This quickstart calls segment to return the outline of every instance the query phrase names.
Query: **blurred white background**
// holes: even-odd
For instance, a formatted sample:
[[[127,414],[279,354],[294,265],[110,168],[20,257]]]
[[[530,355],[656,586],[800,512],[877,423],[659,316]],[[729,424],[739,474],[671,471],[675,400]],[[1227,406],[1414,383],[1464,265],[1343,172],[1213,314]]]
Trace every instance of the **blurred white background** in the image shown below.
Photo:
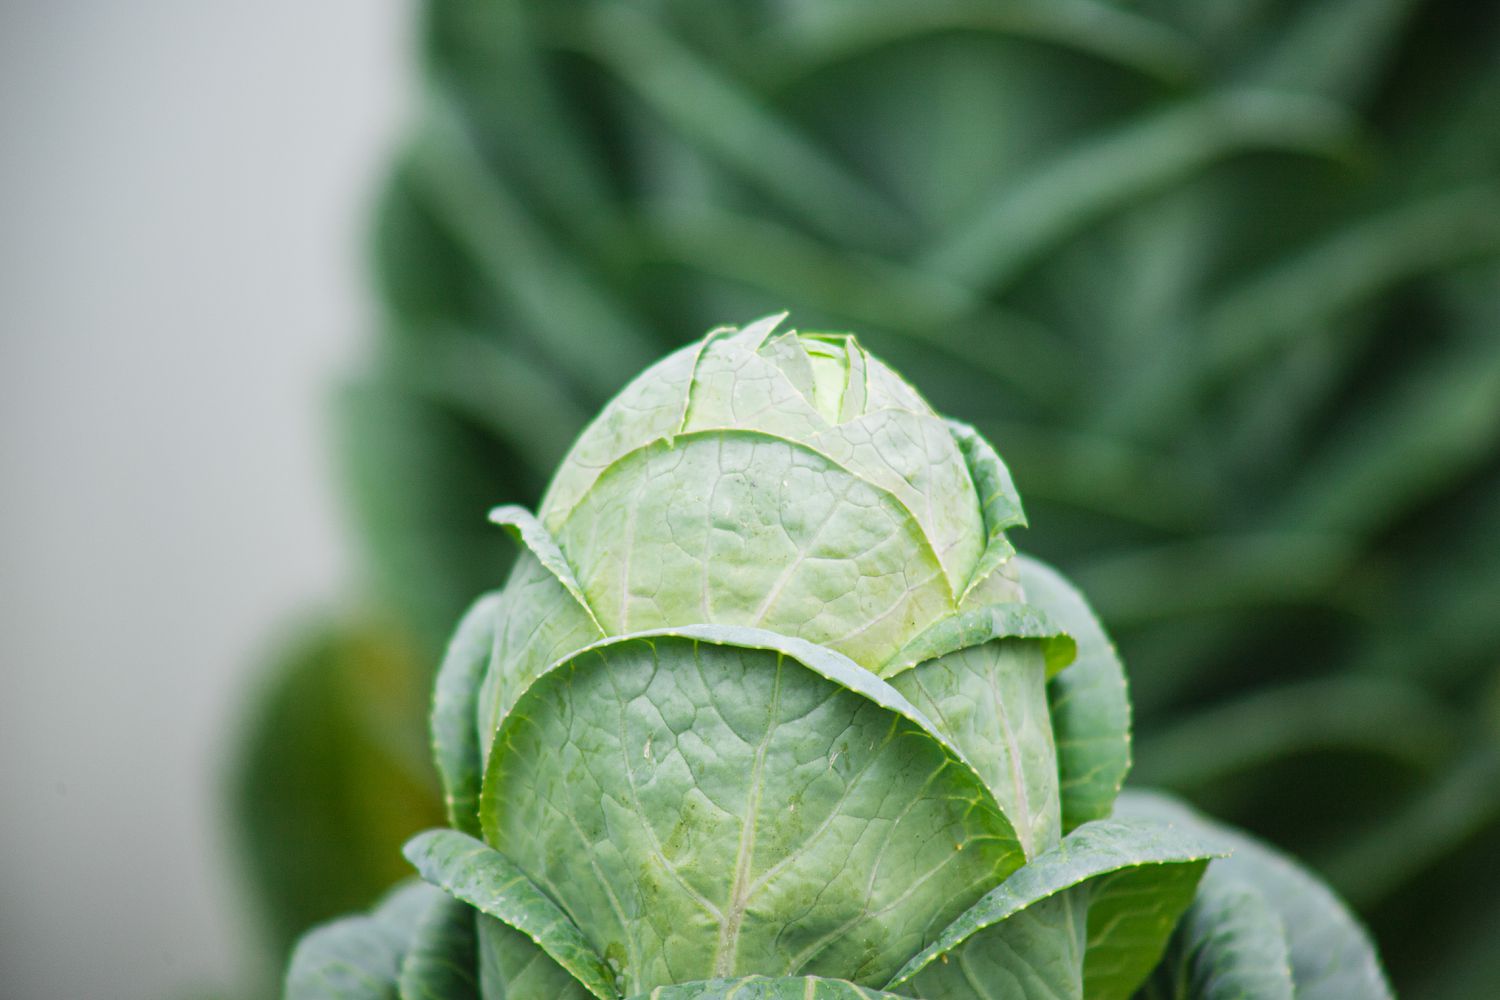
[[[265,0],[254,5],[178,0],[8,0],[0,9],[0,995],[9,1000],[184,997],[183,986],[229,986],[243,971],[244,916],[221,808],[220,783],[239,698],[285,617],[335,597],[346,574],[323,410],[328,383],[353,363],[368,311],[361,254],[365,213],[410,86],[409,7],[394,0]]]

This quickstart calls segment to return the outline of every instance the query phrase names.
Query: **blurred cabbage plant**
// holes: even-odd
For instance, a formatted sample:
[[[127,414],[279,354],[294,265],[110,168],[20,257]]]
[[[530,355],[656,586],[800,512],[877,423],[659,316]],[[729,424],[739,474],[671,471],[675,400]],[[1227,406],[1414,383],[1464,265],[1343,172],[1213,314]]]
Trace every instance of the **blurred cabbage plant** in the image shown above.
[[[1500,975],[1492,942],[1500,920],[1500,750],[1488,703],[1500,626],[1500,206],[1500,12],[1462,0],[932,2],[825,0],[779,3],[445,0],[425,10],[423,102],[377,213],[374,264],[386,320],[371,370],[340,397],[339,428],[375,602],[407,627],[417,664],[434,663],[451,622],[511,556],[481,516],[498,497],[533,501],[588,415],[677,336],[727,317],[792,308],[804,326],[859,329],[869,344],[1000,447],[1038,516],[1028,545],[1078,579],[1135,664],[1139,774],[1312,858],[1372,921],[1398,983],[1421,997],[1465,996]],[[283,805],[273,799],[248,810],[262,824]]]

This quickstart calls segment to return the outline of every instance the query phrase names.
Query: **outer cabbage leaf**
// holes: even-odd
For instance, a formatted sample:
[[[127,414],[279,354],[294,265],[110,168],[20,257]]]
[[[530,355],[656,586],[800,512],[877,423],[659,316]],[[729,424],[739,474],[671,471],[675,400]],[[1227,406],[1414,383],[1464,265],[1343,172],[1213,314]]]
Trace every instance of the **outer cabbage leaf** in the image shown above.
[[[1179,924],[1166,955],[1138,996],[1139,1000],[1292,1000],[1295,996],[1285,931],[1280,918],[1258,889],[1217,865],[1211,865],[1191,906]]]
[[[1285,856],[1245,834],[1213,822],[1175,799],[1156,793],[1133,791],[1121,795],[1117,811],[1120,815],[1161,820],[1195,832],[1233,854],[1214,864],[1217,869],[1215,887],[1237,883],[1253,886],[1272,909],[1285,931],[1296,1000],[1392,1000],[1393,995],[1369,935],[1327,886]]]
[[[1028,603],[1042,609],[1078,643],[1075,662],[1051,680],[1048,691],[1059,767],[1062,825],[1065,832],[1089,821],[1108,817],[1131,764],[1131,712],[1124,669],[1116,650],[1083,597],[1058,572],[1032,558],[1018,555],[1014,561]]]
[[[488,755],[494,731],[526,686],[556,660],[600,638],[605,634],[556,541],[533,515],[518,506],[503,506],[492,511],[489,519],[507,529],[521,546],[518,559],[495,607],[496,618],[491,625],[492,647],[488,666],[475,708],[481,754]]]
[[[1059,846],[1026,865],[955,920],[931,945],[912,957],[885,986],[925,998],[963,1000],[974,996],[1012,1000],[1044,1000],[1057,997],[1124,998],[1144,979],[1166,945],[1177,916],[1190,904],[1194,887],[1215,850],[1202,838],[1158,822],[1104,820],[1086,824],[1064,838]]]
[[[483,1000],[532,1000],[539,997],[548,1000],[591,1000],[592,994],[528,936],[494,917],[478,914],[479,978]]]
[[[1059,836],[1058,768],[1046,693],[1046,677],[1073,658],[1073,643],[1034,608],[1015,604],[968,610],[938,623],[911,641],[882,673],[972,760],[1019,835],[1029,858],[1055,845]]]
[[[986,536],[984,548],[965,582],[958,589],[960,601],[965,605],[1001,603],[1018,599],[1015,583],[1003,570],[1015,552],[1004,532],[1013,527],[1025,527],[1027,521],[1009,471],[991,445],[969,425],[949,420],[946,425],[961,454],[979,500]]]
[[[828,649],[762,630],[702,625],[608,640],[569,659],[537,681],[504,721],[486,777],[482,807],[486,838],[568,911],[594,948],[625,975],[626,992],[755,969],[795,974],[839,974],[865,984],[883,981],[915,950],[1025,860],[1014,831],[972,766],[905,698],[878,677]]]
[[[432,830],[418,835],[406,844],[404,853],[423,878],[490,917],[496,918],[527,937],[600,1000],[611,1000],[618,995],[615,975],[556,904],[526,878],[511,860],[471,837],[454,830]]]
[[[371,914],[346,917],[317,927],[302,938],[289,961],[284,987],[284,1000],[399,1000],[398,987],[401,966],[420,923],[434,901],[442,896],[429,886],[414,882],[395,888]]]
[[[479,835],[478,804],[482,776],[481,743],[476,721],[481,682],[491,658],[496,626],[502,612],[503,596],[497,590],[479,598],[461,620],[449,644],[435,682],[431,718],[433,756],[442,783],[445,807],[449,824],[465,833]]]
[[[1117,871],[1101,878],[1091,891],[1088,907],[1088,940],[1084,966],[1085,995],[1092,1000],[1125,1000],[1147,977],[1161,957],[1176,922],[1191,903],[1207,860],[1190,865],[1149,865]]]
[[[660,987],[638,995],[629,1000],[888,1000],[896,995],[856,985],[847,981],[814,977],[792,977],[776,978],[761,976],[750,976],[741,978],[691,982]]]
[[[480,914],[465,903],[448,896],[435,894],[416,928],[408,951],[401,965],[398,983],[400,1000],[479,1000],[475,919]]]

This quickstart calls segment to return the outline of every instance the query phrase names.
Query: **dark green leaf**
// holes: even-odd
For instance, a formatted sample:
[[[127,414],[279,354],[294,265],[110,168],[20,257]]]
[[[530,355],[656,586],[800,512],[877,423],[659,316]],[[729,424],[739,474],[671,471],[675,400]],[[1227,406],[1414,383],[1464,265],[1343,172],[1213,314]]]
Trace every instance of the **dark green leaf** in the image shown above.
[[[1295,1000],[1285,930],[1277,914],[1256,887],[1217,866],[1210,866],[1189,909],[1184,915],[1163,960],[1139,995],[1139,1000]]]
[[[942,33],[963,32],[981,35],[990,33],[1037,39],[1074,49],[1168,79],[1183,79],[1195,70],[1198,56],[1190,41],[1162,23],[1106,3],[1089,0],[1016,0],[1002,5],[950,1],[919,4],[878,0],[855,5],[815,5],[780,42],[789,52],[780,57],[790,64],[776,69],[776,79],[805,74],[836,60],[845,60],[894,43],[907,42]]]
[[[1454,721],[1451,714],[1412,684],[1391,680],[1352,676],[1264,688],[1242,699],[1206,709],[1159,729],[1152,738],[1139,740],[1135,775],[1143,782],[1185,791],[1207,788],[1231,776],[1280,759],[1314,750],[1355,751],[1373,754],[1424,772],[1442,760],[1452,748]]]
[[[495,440],[451,409],[415,394],[394,380],[380,379],[348,385],[337,397],[336,416],[354,518],[365,539],[373,582],[385,605],[394,608],[402,625],[412,630],[420,654],[429,656],[428,677],[458,617],[478,595],[493,587],[511,559],[504,537],[484,523],[484,514],[506,493],[516,474],[515,462]]]
[[[1452,191],[1355,222],[1349,229],[1324,236],[1320,242],[1296,252],[1231,290],[1210,308],[1205,320],[1214,375],[1219,376],[1259,358],[1289,340],[1305,333],[1321,334],[1327,320],[1399,282],[1455,264],[1500,253],[1500,192],[1491,184]]]
[[[629,84],[668,123],[704,146],[772,197],[825,232],[845,241],[868,245],[901,233],[901,218],[881,196],[796,127],[677,41],[655,21],[637,8],[620,5],[596,5],[586,19],[586,37],[575,40]]]
[[[1086,142],[1017,183],[1010,183],[966,226],[929,252],[926,265],[976,288],[994,289],[1006,284],[1064,238],[1112,211],[1233,153],[1260,148],[1304,151],[1325,155],[1341,151],[1351,143],[1352,123],[1340,107],[1307,96],[1254,91],[1230,91],[1187,102]]]
[[[479,1000],[478,955],[475,923],[478,913],[464,902],[436,893],[418,926],[401,966],[399,977],[399,1000]]]
[[[1286,857],[1244,834],[1206,819],[1177,801],[1159,794],[1133,791],[1121,796],[1118,811],[1121,816],[1151,818],[1172,824],[1203,837],[1233,855],[1216,863],[1230,876],[1256,888],[1278,916],[1285,930],[1297,1000],[1392,1000],[1393,996],[1372,944],[1363,928],[1329,889]]]
[[[545,356],[558,358],[570,375],[582,379],[596,392],[612,392],[651,361],[654,352],[625,305],[595,282],[575,257],[566,253],[509,190],[492,173],[446,89],[435,85],[429,95],[422,142],[416,147],[412,164],[413,177],[444,227],[475,259],[478,270],[525,319],[522,333],[529,334]]]
[[[1440,775],[1409,800],[1386,814],[1384,823],[1341,847],[1328,862],[1328,874],[1337,884],[1350,886],[1351,901],[1360,906],[1372,905],[1458,850],[1462,845],[1500,821],[1500,747],[1483,740],[1463,754]]]

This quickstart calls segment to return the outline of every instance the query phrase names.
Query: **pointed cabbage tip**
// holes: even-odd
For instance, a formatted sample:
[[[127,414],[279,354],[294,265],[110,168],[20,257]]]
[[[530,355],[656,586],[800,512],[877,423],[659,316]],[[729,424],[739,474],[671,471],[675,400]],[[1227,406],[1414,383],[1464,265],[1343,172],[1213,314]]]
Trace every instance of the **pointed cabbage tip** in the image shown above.
[[[501,526],[514,525],[519,518],[530,514],[524,508],[514,504],[502,504],[491,508],[486,516],[490,523]]]
[[[868,411],[890,405],[913,407],[922,412],[932,409],[901,376],[867,351],[855,332],[844,330],[803,330],[782,326],[790,312],[783,311],[762,317],[740,327],[725,326],[714,329],[697,345],[700,357],[716,344],[726,345],[730,350],[757,354],[780,372],[830,425],[841,424]]]
[[[741,326],[725,324],[711,328],[697,343],[697,350],[702,351],[715,341],[727,341],[751,352],[759,350],[788,318],[790,313],[787,309],[776,313],[768,314]],[[796,335],[797,331],[789,329],[783,335]]]

